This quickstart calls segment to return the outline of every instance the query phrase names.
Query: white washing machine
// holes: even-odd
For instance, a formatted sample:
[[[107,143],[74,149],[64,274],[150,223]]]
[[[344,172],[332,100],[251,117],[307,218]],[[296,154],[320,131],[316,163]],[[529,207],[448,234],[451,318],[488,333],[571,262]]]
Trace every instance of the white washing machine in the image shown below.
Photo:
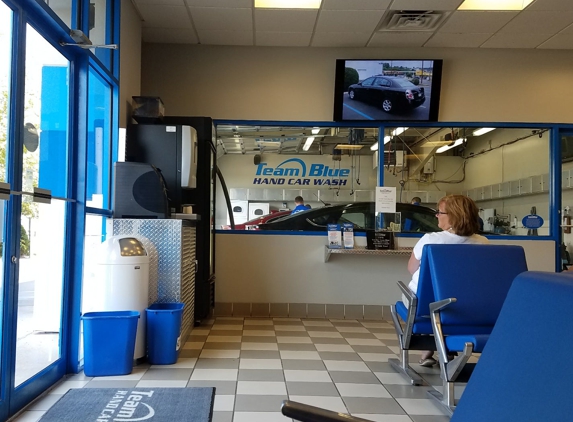
[[[231,200],[231,206],[233,214],[235,224],[242,224],[249,220],[249,204],[247,200]],[[228,223],[230,226],[230,218],[228,218]]]
[[[249,203],[248,208],[248,220],[250,220],[266,215],[270,213],[270,207],[269,203]]]

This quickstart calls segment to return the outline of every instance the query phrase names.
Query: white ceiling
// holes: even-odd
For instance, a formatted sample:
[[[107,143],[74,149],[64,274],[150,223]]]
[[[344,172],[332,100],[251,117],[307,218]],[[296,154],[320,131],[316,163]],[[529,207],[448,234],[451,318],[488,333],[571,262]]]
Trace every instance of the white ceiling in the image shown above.
[[[456,11],[463,0],[323,0],[320,10],[302,10],[254,9],[254,0],[132,0],[143,21],[143,38],[144,42],[219,45],[307,47],[429,47],[573,49],[573,0],[534,0],[524,11]],[[418,12],[418,17],[408,16],[392,18],[397,12]]]

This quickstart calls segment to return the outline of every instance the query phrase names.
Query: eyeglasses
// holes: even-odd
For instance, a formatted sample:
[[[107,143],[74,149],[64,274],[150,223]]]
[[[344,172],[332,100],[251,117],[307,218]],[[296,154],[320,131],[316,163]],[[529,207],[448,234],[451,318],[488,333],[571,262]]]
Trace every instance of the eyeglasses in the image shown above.
[[[445,212],[437,211],[435,215],[438,216],[441,214],[443,215],[447,215],[447,213]]]

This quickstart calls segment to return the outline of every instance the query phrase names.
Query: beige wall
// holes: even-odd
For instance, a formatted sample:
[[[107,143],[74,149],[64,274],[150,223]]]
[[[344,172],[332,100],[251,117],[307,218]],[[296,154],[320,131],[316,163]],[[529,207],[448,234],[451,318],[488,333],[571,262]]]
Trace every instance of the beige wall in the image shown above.
[[[131,112],[131,97],[139,95],[141,86],[141,19],[130,1],[122,1],[121,18],[120,53],[120,87],[119,110],[119,126],[125,128],[130,120]]]
[[[573,95],[571,76],[573,57],[570,51],[554,50],[450,49],[350,49],[239,47],[144,44],[142,60],[142,94],[162,97],[168,115],[204,115],[217,119],[311,121],[332,121],[335,58],[442,58],[444,63],[439,121],[546,122],[573,123],[569,102]]]

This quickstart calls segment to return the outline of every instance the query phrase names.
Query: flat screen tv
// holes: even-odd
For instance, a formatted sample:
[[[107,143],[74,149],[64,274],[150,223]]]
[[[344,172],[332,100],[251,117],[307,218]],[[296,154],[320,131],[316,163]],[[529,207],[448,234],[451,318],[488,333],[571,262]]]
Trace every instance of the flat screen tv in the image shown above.
[[[374,60],[337,59],[336,66],[334,110],[334,121],[398,121],[403,120],[428,122],[437,121],[438,117],[442,69],[442,60],[416,60],[412,59],[388,60],[384,59]]]

